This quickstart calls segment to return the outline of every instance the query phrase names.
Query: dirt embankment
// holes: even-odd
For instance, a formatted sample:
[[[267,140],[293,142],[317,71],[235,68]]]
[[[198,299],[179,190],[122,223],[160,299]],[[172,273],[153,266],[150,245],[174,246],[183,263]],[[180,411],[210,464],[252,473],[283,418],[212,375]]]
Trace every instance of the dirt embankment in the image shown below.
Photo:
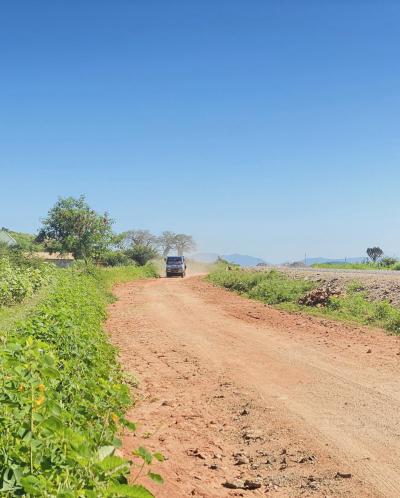
[[[123,450],[127,456],[140,445],[163,452],[168,459],[155,467],[167,480],[162,488],[153,487],[158,496],[166,498],[247,496],[308,497],[400,497],[400,382],[398,376],[400,361],[400,341],[382,332],[297,314],[289,314],[211,286],[198,277],[137,282],[116,287],[118,301],[110,306],[108,329],[114,342],[120,349],[121,360],[126,370],[139,377],[140,386],[134,390],[139,402],[129,415],[132,420],[140,421],[138,434],[125,434]]]

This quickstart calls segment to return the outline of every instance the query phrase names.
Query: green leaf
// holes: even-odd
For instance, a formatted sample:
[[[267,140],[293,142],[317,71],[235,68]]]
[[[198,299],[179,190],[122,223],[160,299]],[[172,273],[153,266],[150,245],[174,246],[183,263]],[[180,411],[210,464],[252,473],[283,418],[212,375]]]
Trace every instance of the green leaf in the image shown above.
[[[120,448],[122,446],[122,442],[121,439],[114,437],[114,440],[113,438],[112,442],[115,448]]]
[[[42,422],[42,426],[52,431],[56,432],[62,429],[63,429],[63,425],[60,419],[54,416],[51,416]]]
[[[108,456],[101,461],[99,465],[101,469],[105,472],[109,473],[113,473],[117,471],[126,473],[125,472],[129,471],[129,463],[124,459],[120,457],[114,456]]]
[[[150,465],[152,461],[152,455],[148,450],[143,447],[139,447],[138,450],[137,450],[132,453],[136,456],[137,456],[143,460],[146,464]]]
[[[121,424],[125,427],[129,429],[134,432],[136,431],[136,425],[135,423],[130,421],[123,417],[121,417],[120,420]]]
[[[25,492],[35,495],[40,495],[41,491],[40,486],[40,482],[35,476],[32,475],[21,478],[21,484],[23,487]]]
[[[0,491],[10,491],[14,489],[16,484],[20,478],[22,476],[16,476],[15,469],[11,468],[9,468],[4,470],[3,474],[0,479],[0,482],[1,486]]]
[[[149,478],[158,484],[163,484],[164,482],[162,476],[156,473],[151,472],[147,472],[149,473],[147,474]]]
[[[48,354],[45,354],[42,359],[43,363],[48,367],[54,367],[55,362],[53,357]]]
[[[153,454],[153,456],[157,461],[162,462],[166,459],[165,458],[164,455],[158,452],[157,452]]]
[[[50,378],[55,379],[59,377],[59,372],[55,368],[47,367],[41,370],[41,371],[46,378]]]
[[[107,493],[109,497],[137,498],[154,498],[153,494],[141,485],[130,485],[119,484],[111,486],[107,489]]]

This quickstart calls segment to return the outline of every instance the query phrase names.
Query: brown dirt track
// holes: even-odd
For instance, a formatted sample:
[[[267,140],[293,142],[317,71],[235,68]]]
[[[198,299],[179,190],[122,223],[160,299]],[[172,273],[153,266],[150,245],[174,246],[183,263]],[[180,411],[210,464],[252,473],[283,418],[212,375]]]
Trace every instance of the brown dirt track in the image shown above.
[[[156,496],[167,498],[190,497],[266,496],[289,497],[305,496],[332,497],[350,496],[357,497],[400,497],[400,343],[397,337],[386,336],[383,332],[280,311],[211,286],[200,277],[182,279],[156,279],[120,285],[114,290],[119,300],[110,306],[107,327],[114,343],[118,346],[123,367],[139,378],[140,384],[134,391],[138,401],[129,416],[140,424],[138,433],[124,435],[124,452],[127,456],[140,445],[163,452],[169,459],[155,468],[167,479],[165,486],[150,485]],[[229,489],[223,485],[236,480],[239,487],[248,479],[247,487],[262,485],[255,490]]]

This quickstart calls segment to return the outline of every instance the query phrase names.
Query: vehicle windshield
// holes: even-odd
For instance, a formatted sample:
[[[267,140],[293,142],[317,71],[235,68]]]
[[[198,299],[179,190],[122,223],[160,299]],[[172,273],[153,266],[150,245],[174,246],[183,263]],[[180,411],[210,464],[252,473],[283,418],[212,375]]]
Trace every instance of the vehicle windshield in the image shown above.
[[[182,257],[168,257],[167,260],[167,264],[181,264],[182,262]]]

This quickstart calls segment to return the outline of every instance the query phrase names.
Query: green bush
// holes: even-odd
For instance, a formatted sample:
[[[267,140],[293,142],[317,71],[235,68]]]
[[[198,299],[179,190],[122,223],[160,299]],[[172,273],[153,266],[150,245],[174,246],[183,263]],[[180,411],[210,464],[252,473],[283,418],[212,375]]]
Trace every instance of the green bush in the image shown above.
[[[273,270],[268,272],[236,270],[229,271],[219,269],[209,275],[209,280],[215,284],[238,292],[247,294],[249,297],[271,304],[277,304],[285,302],[295,302],[314,286],[310,281],[298,280],[291,279],[278,272]]]
[[[382,258],[379,264],[383,267],[386,268],[390,268],[397,264],[398,263],[398,259],[394,257],[390,257],[386,256],[387,257]]]
[[[336,269],[359,270],[400,270],[400,262],[396,258],[388,257],[384,257],[381,261],[377,262],[355,263],[320,263],[311,265],[313,268],[330,269]]]
[[[276,272],[272,271],[266,274],[266,278],[259,283],[249,291],[249,297],[271,304],[277,304],[287,302],[292,302],[296,303],[305,293],[315,286],[309,281],[289,279],[283,275]]]
[[[336,318],[341,318],[345,320],[349,320],[356,321],[363,324],[379,326],[393,333],[400,333],[400,310],[396,308],[386,301],[369,301],[365,292],[359,289],[357,291],[357,285],[353,284],[348,286],[347,292],[345,295],[337,297],[331,297],[326,308],[320,311],[328,315],[331,315]]]
[[[218,268],[217,270],[209,275],[209,280],[219,286],[224,287],[237,292],[244,293],[248,292],[266,277],[260,272],[247,272],[239,270],[234,270],[228,271]]]
[[[115,267],[116,266],[126,266],[136,263],[130,259],[124,252],[120,251],[108,251],[101,255],[99,262],[105,266]]]
[[[312,268],[331,269],[339,269],[370,270],[375,270],[383,268],[378,264],[380,263],[369,262],[362,263],[348,263],[344,262],[340,263],[317,263],[312,265]]]
[[[151,493],[141,486],[127,484],[130,463],[115,454],[115,449],[121,444],[116,435],[123,427],[134,430],[134,425],[125,419],[124,414],[131,401],[127,386],[123,382],[122,375],[116,359],[116,351],[110,344],[102,327],[109,288],[120,275],[124,277],[143,276],[150,274],[152,268],[144,268],[140,274],[138,268],[97,270],[95,275],[84,273],[79,269],[57,270],[53,290],[34,310],[31,315],[5,334],[0,352],[0,401],[2,409],[0,416],[0,489],[3,496],[88,497],[92,498],[118,496],[152,497]],[[152,455],[142,448],[136,454],[146,466],[154,458],[162,459],[161,454]],[[159,481],[160,476],[149,473],[150,478]]]
[[[141,266],[143,266],[158,256],[157,250],[152,247],[141,244],[136,244],[130,248],[125,251],[125,253],[130,260]]]
[[[7,306],[22,302],[25,298],[29,297],[35,292],[44,284],[48,282],[53,273],[53,268],[48,265],[43,264],[38,267],[28,265],[22,266],[13,262],[7,257],[0,258],[0,306]]]

